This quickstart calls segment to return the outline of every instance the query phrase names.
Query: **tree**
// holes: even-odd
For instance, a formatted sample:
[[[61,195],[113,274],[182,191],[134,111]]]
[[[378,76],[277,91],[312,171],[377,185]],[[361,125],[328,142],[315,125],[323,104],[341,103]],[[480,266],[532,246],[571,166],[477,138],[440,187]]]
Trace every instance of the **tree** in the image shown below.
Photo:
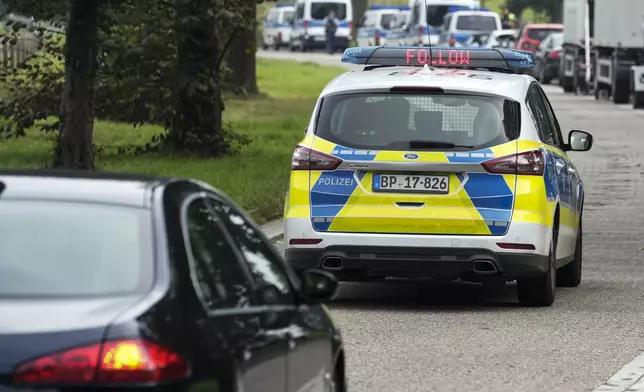
[[[30,9],[38,18],[69,13],[69,24],[64,44],[44,45],[40,53],[17,69],[6,71],[0,68],[0,76],[6,81],[10,79],[11,95],[0,101],[0,111],[7,120],[0,128],[8,136],[24,136],[25,129],[53,115],[59,116],[60,139],[55,150],[57,166],[91,168],[91,121],[83,122],[84,116],[136,124],[151,123],[164,125],[165,131],[143,147],[136,147],[134,152],[161,150],[216,156],[232,153],[249,141],[244,136],[235,134],[222,120],[223,102],[221,94],[223,57],[230,44],[231,32],[248,28],[249,20],[238,11],[238,0],[104,0],[88,20],[93,23],[73,24],[74,16],[89,11],[84,8],[74,8],[74,0],[57,0],[67,7],[53,12],[41,12],[35,0],[26,0],[33,3]],[[64,75],[52,71],[49,58],[60,59],[65,52]],[[46,131],[52,128],[48,125],[41,128]],[[21,3],[25,0],[10,0]]]
[[[98,38],[99,6],[99,0],[71,0],[67,27],[65,49],[65,77],[60,116],[60,133],[55,150],[53,167],[81,169],[94,169],[93,142],[94,108],[94,99],[97,68],[97,58],[99,49]]]
[[[230,84],[229,88],[234,92],[238,94],[249,95],[257,94],[259,90],[257,85],[256,68],[257,32],[257,23],[248,23],[247,28],[243,28],[236,31],[226,56],[226,64],[230,70],[230,74],[227,79]],[[240,5],[240,15],[243,20],[252,21],[256,20],[257,16],[257,5],[255,0],[243,0]]]
[[[66,39],[64,48],[65,70],[65,82],[60,107],[59,135],[54,152],[53,166],[58,167],[87,169],[94,169],[92,139],[94,115],[93,107],[94,99],[94,88],[97,65],[98,45],[98,25],[100,4],[99,0],[62,0],[43,2],[32,0],[9,0],[7,4],[8,11],[36,17],[42,20],[51,20],[59,18],[63,15],[68,15]]]

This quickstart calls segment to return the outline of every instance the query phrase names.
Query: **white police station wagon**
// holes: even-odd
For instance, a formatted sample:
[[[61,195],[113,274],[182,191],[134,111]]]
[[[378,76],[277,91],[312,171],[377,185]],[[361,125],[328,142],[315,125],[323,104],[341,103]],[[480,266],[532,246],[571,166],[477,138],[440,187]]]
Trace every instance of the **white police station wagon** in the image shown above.
[[[345,73],[332,80],[321,93],[305,135],[293,154],[289,189],[284,210],[286,259],[297,271],[316,266],[333,272],[343,282],[392,277],[430,277],[438,279],[501,283],[517,279],[520,304],[546,306],[553,304],[556,285],[571,287],[580,285],[582,265],[582,216],[585,196],[582,180],[567,152],[590,150],[594,139],[585,131],[572,130],[565,140],[553,108],[538,82],[530,76],[513,74],[513,70],[535,66],[532,53],[503,49],[469,49],[385,46],[348,48],[341,59],[347,63],[365,65],[365,70]]]

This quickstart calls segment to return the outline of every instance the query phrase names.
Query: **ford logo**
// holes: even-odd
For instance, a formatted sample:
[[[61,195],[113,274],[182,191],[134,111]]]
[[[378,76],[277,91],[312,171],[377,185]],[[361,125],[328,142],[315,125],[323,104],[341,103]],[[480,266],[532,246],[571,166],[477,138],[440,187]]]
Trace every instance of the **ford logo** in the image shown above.
[[[406,154],[403,156],[405,159],[414,160],[419,158],[419,155],[411,153],[407,154]]]

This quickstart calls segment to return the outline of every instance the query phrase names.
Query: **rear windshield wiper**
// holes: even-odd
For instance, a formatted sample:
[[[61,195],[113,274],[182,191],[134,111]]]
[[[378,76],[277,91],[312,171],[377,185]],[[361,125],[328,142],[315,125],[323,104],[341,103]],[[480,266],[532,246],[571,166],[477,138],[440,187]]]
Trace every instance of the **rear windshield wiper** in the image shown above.
[[[418,149],[441,148],[473,148],[473,145],[461,145],[450,142],[441,141],[421,140],[413,140],[409,142],[409,149]]]

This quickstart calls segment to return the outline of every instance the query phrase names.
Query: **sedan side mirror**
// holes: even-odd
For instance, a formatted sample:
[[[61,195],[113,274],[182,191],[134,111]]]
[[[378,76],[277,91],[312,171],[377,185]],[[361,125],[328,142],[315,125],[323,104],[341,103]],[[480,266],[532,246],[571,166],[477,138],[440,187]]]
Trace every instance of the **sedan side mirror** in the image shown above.
[[[309,269],[300,273],[300,277],[302,282],[302,289],[305,296],[309,303],[322,303],[330,301],[334,298],[337,293],[339,286],[338,282],[333,274],[317,269]]]
[[[567,150],[572,151],[587,151],[591,149],[593,144],[593,136],[589,133],[584,131],[578,130],[570,130],[568,137],[568,141]]]

